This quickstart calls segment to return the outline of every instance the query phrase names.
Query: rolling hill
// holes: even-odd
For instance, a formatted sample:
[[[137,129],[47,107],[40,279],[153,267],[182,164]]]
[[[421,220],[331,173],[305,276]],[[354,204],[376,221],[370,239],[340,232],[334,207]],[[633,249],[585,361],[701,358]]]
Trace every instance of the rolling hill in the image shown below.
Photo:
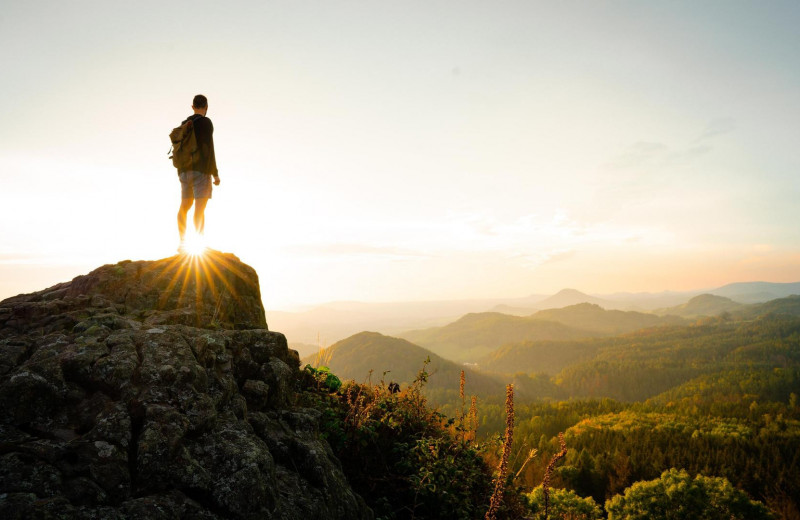
[[[461,362],[474,362],[504,344],[529,340],[549,340],[586,338],[596,334],[568,326],[561,323],[528,317],[513,316],[497,313],[472,313],[464,316],[458,320],[445,326],[402,333],[400,336],[445,358]]]
[[[664,315],[673,315],[687,318],[705,316],[717,316],[726,312],[730,312],[742,309],[744,306],[740,303],[734,301],[729,298],[710,294],[703,294],[690,299],[687,303],[680,305],[656,311],[657,314]]]
[[[504,346],[481,360],[477,367],[483,371],[509,374],[550,374],[559,391],[553,394],[574,398],[607,397],[623,401],[641,401],[675,389],[675,393],[667,395],[667,400],[679,400],[687,395],[703,393],[720,400],[739,394],[741,399],[755,399],[758,394],[770,399],[786,399],[790,392],[800,393],[797,386],[800,381],[800,344],[798,340],[800,321],[798,316],[770,313],[746,320],[720,319],[698,322],[692,325],[647,329],[612,337],[567,341],[526,342]],[[748,390],[749,386],[762,388],[759,392]],[[677,388],[688,383],[683,391]]]
[[[676,316],[659,316],[654,314],[632,311],[606,310],[595,304],[583,303],[563,308],[542,310],[531,316],[534,318],[558,322],[568,326],[603,334],[621,334],[645,328],[672,325],[686,324],[686,321]]]
[[[571,341],[526,341],[504,345],[479,360],[476,367],[484,372],[512,375],[517,373],[536,374],[544,373],[553,376],[569,365],[592,359],[603,343],[590,339]]]
[[[506,344],[480,359],[478,366],[482,371],[512,374],[520,372],[556,374],[569,365],[590,359],[608,341],[590,340],[584,339],[577,341],[527,341]],[[623,334],[639,330],[661,327],[688,325],[688,321],[676,316],[660,316],[632,311],[605,310],[594,304],[584,303],[560,309],[550,309],[538,312],[532,318],[558,322],[568,326],[588,331],[597,337]]]
[[[426,369],[430,375],[425,390],[452,390],[458,392],[460,381],[460,372],[463,368],[467,374],[467,391],[472,394],[483,395],[495,394],[504,392],[504,383],[498,379],[487,375],[474,372],[403,339],[386,336],[375,332],[362,332],[338,342],[326,349],[327,357],[324,363],[335,374],[341,378],[363,382],[370,378],[372,382],[377,383],[383,378],[386,382],[392,381],[404,384],[412,383],[422,368],[425,360],[430,357],[430,363]],[[303,363],[314,363],[316,355],[304,358]]]
[[[502,346],[521,342],[574,340],[586,338],[619,334],[652,327],[685,324],[681,318],[673,316],[662,316],[632,311],[605,310],[596,304],[583,303],[563,308],[543,310],[526,317],[514,316],[497,313],[479,313],[467,314],[460,319],[443,327],[406,332],[399,335],[446,358],[462,362],[475,362]]]
[[[786,297],[773,300],[764,303],[745,306],[733,314],[744,317],[755,317],[763,315],[772,314],[795,316],[800,316],[800,296],[796,295]]]

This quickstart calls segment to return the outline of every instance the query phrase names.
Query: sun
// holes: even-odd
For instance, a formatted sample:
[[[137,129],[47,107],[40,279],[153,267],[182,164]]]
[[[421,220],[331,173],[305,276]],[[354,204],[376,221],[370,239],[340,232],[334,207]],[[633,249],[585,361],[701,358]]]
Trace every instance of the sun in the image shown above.
[[[191,256],[202,256],[206,252],[207,248],[206,242],[204,236],[196,233],[188,233],[183,246],[184,253]]]

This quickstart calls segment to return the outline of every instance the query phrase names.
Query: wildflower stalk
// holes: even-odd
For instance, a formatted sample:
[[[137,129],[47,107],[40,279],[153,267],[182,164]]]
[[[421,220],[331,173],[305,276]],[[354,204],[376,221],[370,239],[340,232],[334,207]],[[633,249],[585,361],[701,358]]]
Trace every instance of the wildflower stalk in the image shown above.
[[[465,371],[461,369],[460,376],[460,389],[459,393],[461,401],[461,405],[460,407],[459,414],[460,420],[463,420],[464,415],[465,397],[465,382],[466,380],[465,375]]]
[[[460,403],[458,415],[458,427],[461,431],[462,442],[464,441],[466,436],[465,431],[465,426],[464,422],[465,418],[465,410],[464,412],[465,404],[465,374],[464,370],[461,370],[460,375],[460,389],[459,393],[461,402]]]
[[[567,449],[563,432],[559,434],[559,439],[561,451],[560,451],[552,457],[546,469],[542,483],[544,499],[544,518],[547,520],[549,516],[549,492],[550,478],[557,462],[566,455]]]
[[[471,403],[468,414],[468,419],[469,429],[468,436],[469,440],[475,441],[477,434],[478,423],[477,410],[477,396],[471,396]]]
[[[513,384],[508,384],[506,390],[506,400],[505,404],[506,412],[506,427],[502,454],[495,483],[494,491],[491,497],[489,508],[485,516],[485,520],[495,520],[497,512],[502,501],[506,477],[508,470],[508,461],[511,451],[513,439],[514,417],[513,392]]]

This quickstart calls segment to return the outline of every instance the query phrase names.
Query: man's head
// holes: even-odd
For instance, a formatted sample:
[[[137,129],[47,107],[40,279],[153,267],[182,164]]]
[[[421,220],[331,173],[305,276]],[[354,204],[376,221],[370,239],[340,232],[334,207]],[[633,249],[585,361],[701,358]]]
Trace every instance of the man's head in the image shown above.
[[[201,94],[197,94],[193,99],[192,108],[196,114],[206,115],[208,107],[208,102],[206,97]]]

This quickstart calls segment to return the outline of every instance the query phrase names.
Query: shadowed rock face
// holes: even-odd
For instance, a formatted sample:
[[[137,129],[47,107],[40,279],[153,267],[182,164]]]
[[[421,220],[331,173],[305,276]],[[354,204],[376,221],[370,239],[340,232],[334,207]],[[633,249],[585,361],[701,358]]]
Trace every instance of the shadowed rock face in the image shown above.
[[[352,492],[326,442],[318,437],[319,412],[292,406],[299,359],[282,334],[267,330],[255,271],[232,255],[212,253],[204,263],[180,256],[153,262],[125,262],[101,267],[89,274],[37,293],[22,295],[0,302],[0,518],[195,518],[356,519],[373,517],[363,500]]]

